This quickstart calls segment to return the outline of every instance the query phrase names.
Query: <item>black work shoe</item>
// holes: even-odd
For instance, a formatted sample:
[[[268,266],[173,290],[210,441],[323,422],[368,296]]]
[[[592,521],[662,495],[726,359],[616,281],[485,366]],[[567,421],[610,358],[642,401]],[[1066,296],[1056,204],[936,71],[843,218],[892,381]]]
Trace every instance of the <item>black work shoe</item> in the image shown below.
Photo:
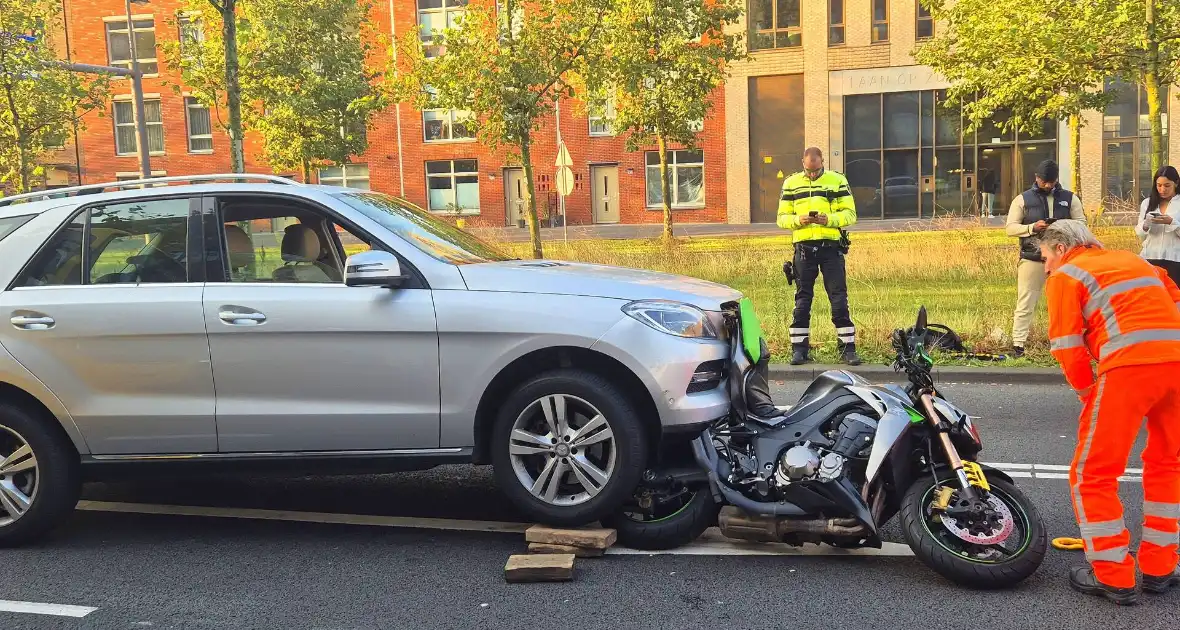
[[[808,350],[805,348],[794,348],[790,365],[801,365],[806,363],[809,361],[808,354]]]
[[[1085,594],[1101,596],[1119,605],[1131,605],[1137,602],[1140,593],[1138,588],[1116,588],[1098,582],[1091,567],[1087,566],[1071,568],[1069,578],[1070,585],[1074,590]]]
[[[1017,358],[1018,359],[1023,357],[1025,353],[1024,347],[1020,346],[1013,346],[1012,350],[1012,354],[1013,358]]]
[[[842,361],[851,366],[856,366],[861,365],[862,361],[854,348],[847,348],[842,354]]]
[[[1143,573],[1142,582],[1142,586],[1143,590],[1153,593],[1160,594],[1166,593],[1171,588],[1180,586],[1180,568],[1178,568],[1169,575],[1165,576],[1151,576]]]

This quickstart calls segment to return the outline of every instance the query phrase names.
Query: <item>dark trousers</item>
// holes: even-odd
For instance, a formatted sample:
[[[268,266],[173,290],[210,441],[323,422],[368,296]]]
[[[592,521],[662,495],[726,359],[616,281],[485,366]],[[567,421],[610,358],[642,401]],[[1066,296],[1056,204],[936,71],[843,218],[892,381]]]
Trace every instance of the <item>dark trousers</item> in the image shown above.
[[[1180,262],[1176,262],[1165,260],[1147,260],[1152,264],[1165,270],[1173,282],[1180,286]]]
[[[810,319],[816,279],[822,273],[824,287],[832,307],[832,321],[836,329],[839,350],[854,344],[856,331],[849,312],[845,258],[837,243],[833,241],[805,242],[796,244],[793,260],[797,282],[793,319],[789,332],[792,344],[795,348],[808,348],[810,343]]]

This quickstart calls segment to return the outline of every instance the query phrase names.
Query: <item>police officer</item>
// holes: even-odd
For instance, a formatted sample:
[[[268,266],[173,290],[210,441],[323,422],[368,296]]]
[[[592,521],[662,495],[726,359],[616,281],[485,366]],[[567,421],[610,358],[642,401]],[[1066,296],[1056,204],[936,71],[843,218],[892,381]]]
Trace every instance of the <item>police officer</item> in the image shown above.
[[[847,180],[842,174],[825,170],[822,151],[816,147],[809,147],[804,152],[803,171],[792,175],[784,181],[777,216],[777,224],[780,228],[792,230],[794,247],[793,265],[798,287],[796,292],[793,319],[789,331],[793,351],[791,363],[798,366],[809,361],[811,308],[817,276],[822,272],[826,291],[832,308],[832,320],[836,330],[841,360],[850,365],[858,365],[862,362],[855,349],[856,330],[849,313],[845,261],[848,243],[843,229],[857,222],[854,200]]]
[[[1010,207],[1006,223],[1007,236],[1019,238],[1020,247],[1017,271],[1017,301],[1013,317],[1012,338],[1014,356],[1018,358],[1023,355],[1030,328],[1046,279],[1044,261],[1039,246],[1041,237],[1051,220],[1063,219],[1085,221],[1082,202],[1074,193],[1061,187],[1058,181],[1059,167],[1053,160],[1045,160],[1037,166],[1034,185],[1022,194],[1014,199]]]

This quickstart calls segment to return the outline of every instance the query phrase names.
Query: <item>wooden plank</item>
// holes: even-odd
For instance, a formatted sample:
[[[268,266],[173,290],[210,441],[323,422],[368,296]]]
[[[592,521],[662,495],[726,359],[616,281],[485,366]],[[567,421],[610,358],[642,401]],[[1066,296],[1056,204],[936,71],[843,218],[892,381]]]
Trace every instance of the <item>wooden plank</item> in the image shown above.
[[[572,580],[575,558],[574,554],[518,554],[510,556],[505,566],[505,580],[510,583],[547,582],[568,581]]]
[[[559,529],[539,525],[535,525],[525,530],[526,542],[533,543],[541,543],[562,545],[593,549],[607,549],[617,541],[617,532],[613,529]]]
[[[528,552],[535,554],[573,554],[577,558],[600,557],[604,555],[605,549],[584,548],[566,545],[562,545],[543,543],[529,543]]]

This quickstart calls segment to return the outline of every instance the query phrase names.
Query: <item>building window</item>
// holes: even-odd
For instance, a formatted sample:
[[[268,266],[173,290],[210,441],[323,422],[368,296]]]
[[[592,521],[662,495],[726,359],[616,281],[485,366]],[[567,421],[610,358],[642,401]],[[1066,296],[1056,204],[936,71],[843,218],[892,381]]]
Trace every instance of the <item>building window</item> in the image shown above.
[[[426,171],[429,209],[433,212],[461,212],[471,214],[478,214],[480,207],[478,164],[477,159],[466,160],[426,161]]]
[[[750,0],[749,45],[750,50],[798,47],[802,46],[802,36],[800,20],[800,0]]]
[[[929,9],[924,3],[926,0],[915,0],[916,4],[916,38],[920,40],[923,39],[929,39],[934,37],[934,20]]]
[[[844,7],[844,0],[829,0],[829,46],[837,46],[845,44]]]
[[[469,140],[475,138],[475,134],[465,122],[472,116],[470,112],[459,110],[432,109],[423,111],[424,138],[426,142],[437,142],[457,140]]]
[[[460,20],[468,4],[468,0],[417,0],[420,36],[425,48],[426,57],[434,57],[443,53],[443,47],[433,43],[436,35],[440,34],[448,28],[457,28]]]
[[[1104,197],[1109,207],[1123,206],[1127,210],[1136,210],[1143,199],[1150,195],[1153,187],[1151,163],[1151,122],[1145,89],[1132,84],[1108,80],[1105,89],[1116,93],[1115,100],[1106,109],[1103,116],[1104,154]],[[1161,113],[1165,153],[1162,163],[1167,163],[1169,158],[1167,154],[1169,125],[1168,114],[1169,93],[1166,89],[1161,95]]]
[[[158,67],[156,53],[156,41],[154,23],[154,19],[132,20],[140,71],[147,75],[158,74]],[[131,44],[126,21],[110,21],[105,23],[106,29],[109,65],[129,69],[131,68]]]
[[[188,150],[192,153],[209,153],[213,151],[213,145],[210,113],[208,108],[193,97],[185,97],[186,115],[188,142]]]
[[[339,186],[366,190],[370,190],[369,168],[368,164],[345,164],[340,166],[320,168],[317,173],[319,183],[324,185]]]
[[[184,59],[191,60],[197,53],[201,44],[205,40],[203,29],[203,22],[197,15],[181,15],[178,19],[178,36],[181,54]]]
[[[615,135],[613,125],[616,115],[616,110],[614,101],[611,97],[600,103],[593,103],[588,106],[588,114],[589,134],[592,136],[611,136]]]
[[[704,207],[704,170],[703,153],[699,151],[674,150],[667,152],[667,165],[672,195],[672,207],[677,208]],[[661,207],[663,202],[660,172],[659,152],[652,151],[646,153],[646,206],[651,207]]]
[[[889,39],[889,25],[888,21],[889,11],[889,0],[871,0],[872,6],[871,41],[873,43],[887,42]]]
[[[138,153],[136,121],[134,105],[131,100],[118,100],[113,103],[113,114],[115,130],[115,147],[117,155],[134,155]],[[149,153],[154,154],[163,154],[165,150],[163,125],[161,114],[161,103],[159,99],[145,99],[144,103],[146,128]]]

